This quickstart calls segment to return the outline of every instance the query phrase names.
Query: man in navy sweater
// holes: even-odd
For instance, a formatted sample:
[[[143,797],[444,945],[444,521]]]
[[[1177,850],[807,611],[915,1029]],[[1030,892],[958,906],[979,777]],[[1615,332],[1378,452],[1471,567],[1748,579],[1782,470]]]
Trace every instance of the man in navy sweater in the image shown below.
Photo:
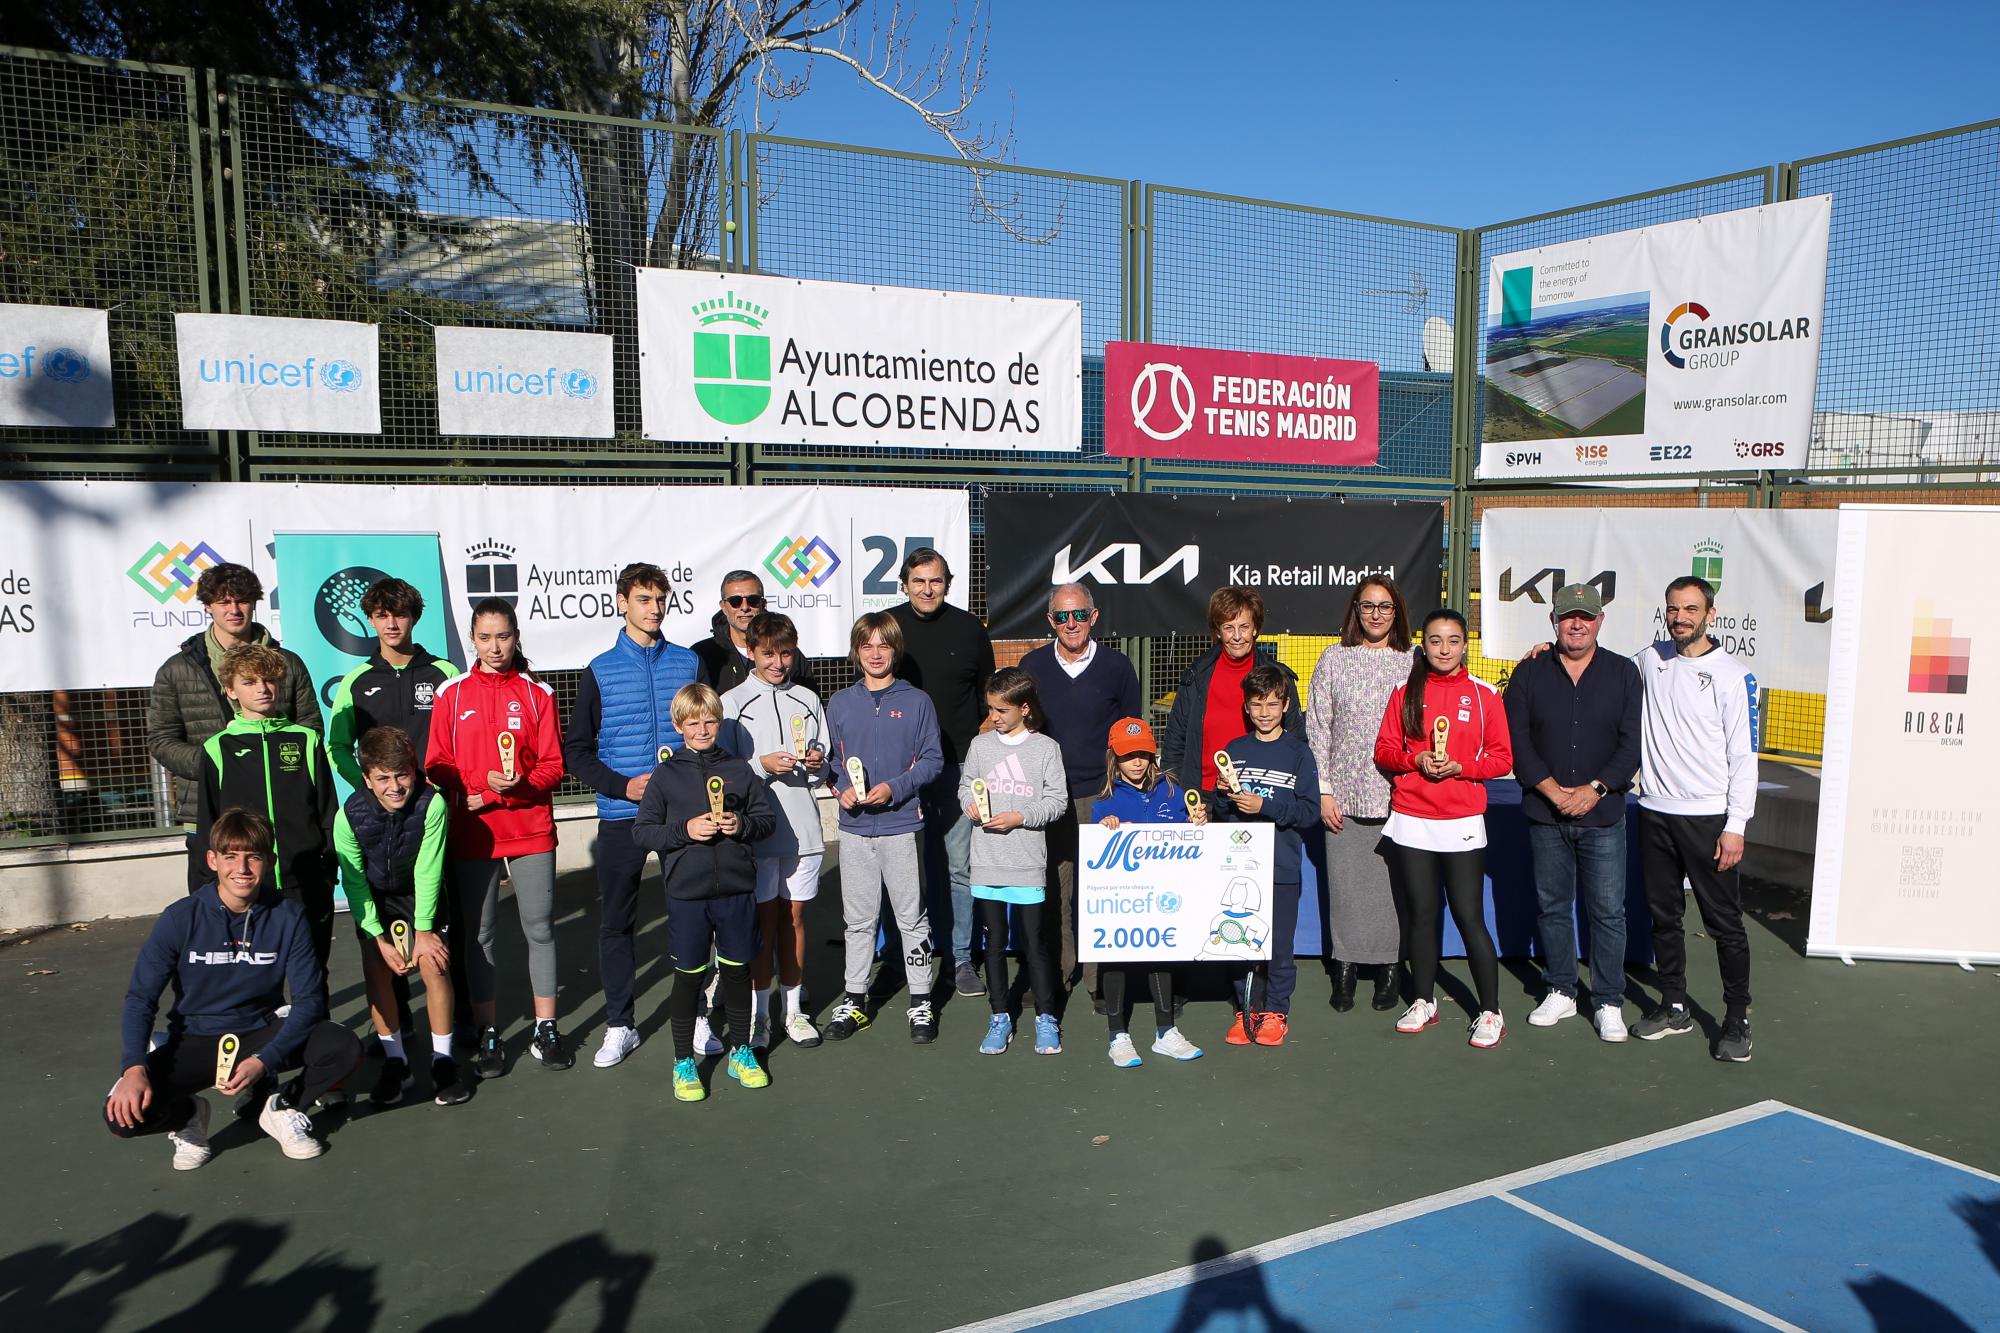
[[[1079,582],[1054,588],[1046,612],[1055,640],[1026,654],[1020,664],[1034,679],[1046,716],[1042,730],[1060,745],[1073,809],[1046,830],[1049,861],[1059,895],[1060,965],[1064,985],[1074,982],[1077,965],[1074,905],[1079,824],[1089,820],[1092,803],[1104,788],[1107,774],[1106,739],[1113,724],[1124,718],[1143,716],[1136,670],[1125,655],[1092,639],[1099,615],[1089,588]],[[1094,996],[1098,994],[1096,964],[1086,964],[1081,979]]]

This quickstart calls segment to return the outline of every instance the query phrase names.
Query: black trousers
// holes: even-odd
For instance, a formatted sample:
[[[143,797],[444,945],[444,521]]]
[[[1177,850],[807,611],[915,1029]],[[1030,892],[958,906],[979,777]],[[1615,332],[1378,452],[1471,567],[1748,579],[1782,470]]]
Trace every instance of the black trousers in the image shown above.
[[[1115,1036],[1128,1030],[1127,992],[1129,979],[1142,975],[1146,977],[1153,1004],[1156,1030],[1174,1026],[1173,975],[1171,968],[1151,967],[1141,964],[1106,964],[1099,965],[1099,974],[1110,1035]]]
[[[1011,904],[998,900],[978,899],[977,908],[986,931],[987,945],[984,957],[985,978],[990,1010],[994,1015],[1008,1014],[1011,998],[1007,971],[1008,911],[1010,905],[1018,914],[1023,955],[1037,1014],[1054,1015],[1057,986],[1047,915],[1050,904]]]
[[[599,820],[594,860],[601,902],[599,942],[601,978],[604,989],[607,1027],[634,1027],[634,998],[636,967],[635,939],[640,879],[650,852],[632,840],[633,820]]]
[[[1390,843],[1388,860],[1403,931],[1403,955],[1410,963],[1415,998],[1433,1001],[1441,947],[1440,884],[1467,951],[1480,1010],[1498,1012],[1498,973],[1496,948],[1484,918],[1484,848],[1443,854]]]
[[[147,1055],[146,1066],[153,1096],[142,1124],[130,1129],[115,1124],[104,1111],[105,1124],[115,1136],[129,1138],[184,1127],[194,1114],[194,1094],[215,1086],[215,1060],[219,1037],[182,1034]],[[283,1070],[272,1070],[257,1095],[266,1097],[278,1074],[295,1067],[303,1071],[283,1093],[286,1105],[306,1109],[352,1074],[362,1061],[362,1044],[347,1027],[329,1020],[315,1025],[295,1059]],[[240,1034],[239,1063],[259,1053],[282,1029],[283,1019],[255,1031]]]
[[[1749,946],[1742,916],[1740,875],[1737,869],[1717,871],[1714,850],[1728,818],[1723,814],[1693,816],[1665,814],[1641,807],[1639,818],[1641,865],[1652,922],[1655,966],[1664,1004],[1687,1004],[1683,879],[1691,886],[1704,927],[1716,945],[1725,1003],[1729,1013],[1746,1014],[1751,1003]]]

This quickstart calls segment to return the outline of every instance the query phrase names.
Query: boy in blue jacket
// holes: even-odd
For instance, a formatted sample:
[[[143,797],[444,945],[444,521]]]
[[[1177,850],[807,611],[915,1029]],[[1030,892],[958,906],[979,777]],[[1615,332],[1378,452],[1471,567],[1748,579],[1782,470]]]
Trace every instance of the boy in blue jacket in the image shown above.
[[[213,1156],[206,1134],[211,1108],[197,1093],[212,1086],[227,1096],[273,1085],[278,1072],[303,1065],[301,1077],[266,1096],[257,1121],[291,1159],[310,1159],[325,1151],[304,1111],[350,1076],[363,1059],[360,1042],[346,1027],[328,1020],[322,972],[304,908],[265,882],[272,858],[271,824],[253,812],[233,807],[216,818],[208,830],[206,858],[215,880],[162,911],[141,950],[129,983],[122,1019],[122,1073],[105,1102],[105,1124],[119,1138],[167,1131],[176,1170],[195,1170]],[[170,985],[174,993],[164,1044],[148,1052],[160,998]],[[232,1038],[234,1060],[225,1077],[217,1053]],[[278,1018],[288,982],[293,1001],[287,1017]]]
[[[894,675],[905,642],[899,622],[886,612],[860,616],[851,632],[851,655],[863,677],[828,700],[829,768],[840,803],[840,868],[845,934],[844,995],[825,1030],[826,1038],[842,1041],[868,1026],[867,991],[885,887],[903,944],[905,972],[910,992],[908,1015],[912,1042],[925,1045],[936,1039],[937,1027],[930,996],[932,981],[930,927],[922,894],[919,842],[924,820],[917,793],[943,771],[943,755],[935,712],[927,694]]]

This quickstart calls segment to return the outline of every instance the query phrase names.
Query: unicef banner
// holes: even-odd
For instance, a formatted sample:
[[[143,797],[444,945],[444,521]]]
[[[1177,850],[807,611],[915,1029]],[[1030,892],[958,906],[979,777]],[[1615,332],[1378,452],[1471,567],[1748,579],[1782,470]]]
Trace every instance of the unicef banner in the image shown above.
[[[1822,333],[1831,200],[1822,196],[1606,235],[1491,258],[1486,309],[1485,394],[1479,478],[1507,480],[1526,477],[1655,473],[1689,474],[1805,466]]]
[[[378,327],[370,323],[213,314],[175,315],[184,428],[192,430],[241,430],[351,434],[380,434]]]
[[[1551,638],[1550,611],[1555,592],[1567,583],[1590,583],[1607,604],[1599,642],[1618,653],[1634,653],[1667,636],[1663,618],[1666,585],[1688,573],[1707,579],[1718,590],[1713,635],[1769,688],[1818,694],[1825,689],[1835,599],[1831,596],[1837,515],[1833,511],[1673,509],[1524,509],[1485,510],[1480,530],[1482,652],[1489,658],[1512,660]]]
[[[1079,828],[1078,957],[1091,962],[1166,961],[1217,961],[1249,967],[1270,957],[1273,922],[1274,827],[1268,824],[1124,825],[1114,831],[1094,823]]]
[[[111,428],[115,423],[107,311],[42,305],[0,304],[0,426]]]
[[[1839,511],[1837,570],[1844,607],[1834,628],[1807,953],[1814,956],[2000,963],[2000,894],[1994,893],[1994,867],[2000,863],[2000,823],[1993,794],[1993,774],[2000,760],[2000,593],[1980,554],[2000,547],[2000,507],[1849,505]]]
[[[440,326],[435,329],[439,429],[440,435],[609,439],[615,434],[613,403],[613,338],[604,335]]]
[[[614,590],[619,568],[639,559],[660,565],[672,583],[665,632],[681,644],[708,637],[723,575],[741,567],[759,572],[771,608],[793,617],[808,655],[844,655],[854,617],[899,603],[898,568],[909,550],[934,546],[960,573],[951,597],[961,606],[969,583],[970,529],[965,491],[862,487],[612,487],[364,486],[275,483],[0,482],[0,524],[18,537],[0,555],[0,692],[148,685],[162,660],[208,623],[194,590],[202,570],[224,561],[249,565],[275,595],[258,617],[287,643],[319,634],[351,659],[363,633],[348,596],[370,568],[396,573],[424,590],[428,604],[417,637],[433,652],[452,657],[472,604],[490,594],[515,603],[525,651],[543,669],[580,668],[622,630]],[[333,590],[323,578],[305,596],[309,619],[300,625],[297,578],[280,576],[277,533],[379,535],[433,532],[443,570],[426,583],[422,567],[388,569],[361,553]],[[343,555],[320,553],[312,568]]]
[[[1080,451],[1081,445],[1081,307],[1070,301],[647,268],[637,272],[644,433],[658,440],[952,449]]]

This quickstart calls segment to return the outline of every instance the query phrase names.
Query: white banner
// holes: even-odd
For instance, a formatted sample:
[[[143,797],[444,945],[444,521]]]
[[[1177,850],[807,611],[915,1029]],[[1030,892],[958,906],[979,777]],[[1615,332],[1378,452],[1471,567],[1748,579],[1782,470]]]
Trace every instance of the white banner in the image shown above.
[[[107,311],[46,305],[0,304],[0,425],[75,428],[111,428],[115,423]]]
[[[1484,422],[1478,476],[1486,479],[1649,473],[1680,475],[1805,466],[1810,436],[1826,282],[1831,196],[1817,196],[1492,257],[1486,311]]]
[[[193,592],[201,570],[222,561],[249,565],[270,591],[278,586],[272,548],[274,532],[438,532],[449,606],[427,608],[416,637],[435,652],[464,631],[471,603],[488,594],[513,598],[520,614],[524,651],[543,669],[579,668],[612,642],[622,623],[615,606],[616,573],[635,559],[659,564],[673,584],[665,633],[685,645],[708,637],[723,574],[741,567],[760,572],[771,609],[793,616],[809,655],[844,656],[854,617],[899,603],[898,574],[905,553],[922,545],[939,548],[957,574],[951,599],[963,606],[970,570],[969,516],[965,491],[858,487],[607,487],[363,486],[274,483],[49,482],[0,482],[0,524],[16,536],[0,559],[0,692],[148,685],[163,660],[208,621]],[[266,602],[258,618],[283,638],[281,609]]]
[[[175,316],[184,427],[191,430],[241,430],[351,434],[380,434],[378,326],[369,323],[251,316],[182,313]]]
[[[647,268],[637,272],[644,433],[658,440],[998,450],[1081,450],[1081,306],[1071,301]]]
[[[1216,824],[1198,827],[1184,824],[1124,825],[1114,831],[1093,823],[1080,827],[1078,901],[1078,958],[1094,962],[1198,960],[1252,964],[1270,957],[1273,922],[1274,827],[1268,824]]]
[[[606,335],[440,326],[435,329],[439,433],[445,435],[611,439],[615,432],[613,402],[613,339]]]
[[[2000,963],[2000,895],[1994,892],[1995,865],[2000,865],[2000,820],[1992,790],[2000,752],[2000,592],[1979,554],[2000,548],[2000,507],[1860,505],[1840,509],[1837,571],[1844,605],[1833,635],[1808,946],[1809,955]]]
[[[1768,688],[1820,694],[1826,686],[1836,515],[1832,511],[1783,510],[1523,508],[1486,510],[1480,522],[1481,652],[1488,658],[1512,660],[1550,638],[1553,594],[1568,582],[1595,586],[1607,605],[1600,643],[1628,655],[1667,637],[1663,616],[1666,585],[1687,573],[1705,577],[1717,590],[1717,617],[1711,633]]]

